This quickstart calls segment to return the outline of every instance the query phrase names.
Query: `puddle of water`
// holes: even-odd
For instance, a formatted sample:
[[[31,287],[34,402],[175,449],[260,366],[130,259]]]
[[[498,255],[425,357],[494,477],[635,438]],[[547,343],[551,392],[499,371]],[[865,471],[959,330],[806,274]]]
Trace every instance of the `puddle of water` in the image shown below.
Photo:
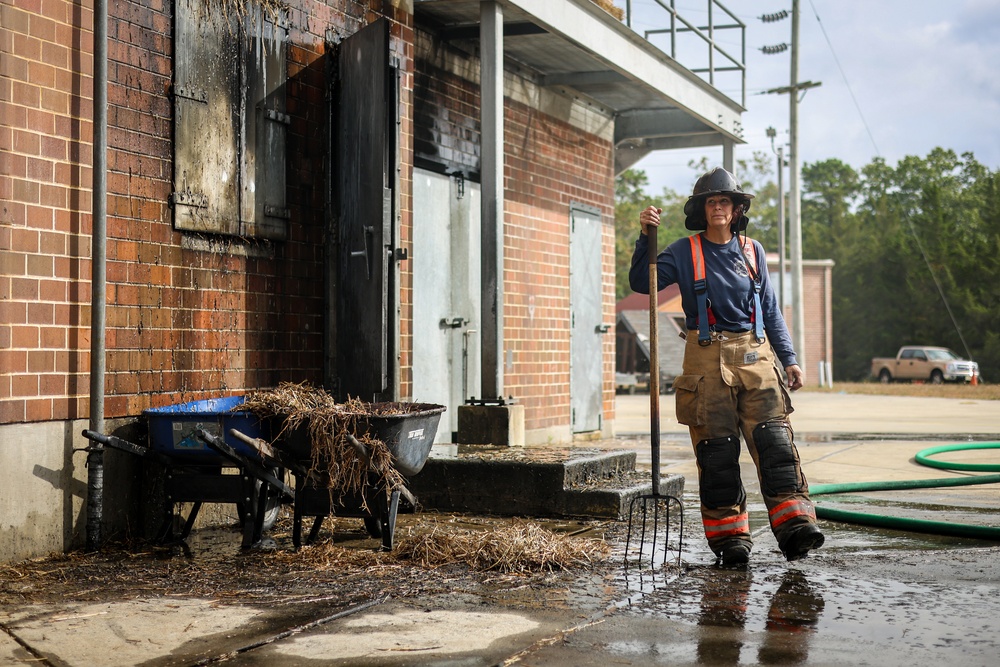
[[[739,664],[755,646],[759,664],[797,664],[808,657],[811,642],[856,640],[860,646],[900,646],[899,657],[911,651],[959,651],[951,655],[976,656],[996,649],[995,622],[1000,606],[995,585],[904,581],[801,569],[766,563],[743,569],[725,569],[712,566],[692,566],[669,575],[651,573],[630,583],[635,594],[621,606],[625,613],[668,619],[704,629],[694,634],[696,656],[713,664]],[[973,660],[961,664],[981,664]]]

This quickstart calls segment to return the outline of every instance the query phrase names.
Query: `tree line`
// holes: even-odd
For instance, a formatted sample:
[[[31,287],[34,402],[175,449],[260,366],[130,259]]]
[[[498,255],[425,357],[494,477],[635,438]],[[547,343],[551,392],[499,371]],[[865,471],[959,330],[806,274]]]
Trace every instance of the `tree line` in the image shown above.
[[[936,148],[925,157],[907,156],[893,166],[878,157],[859,171],[837,159],[804,164],[801,174],[802,259],[833,259],[833,368],[835,381],[860,381],[868,377],[872,356],[892,356],[902,344],[941,345],[978,362],[984,382],[1000,382],[1000,173],[979,163],[972,154]],[[665,189],[658,197],[648,194],[648,178],[642,170],[626,170],[616,180],[616,296],[620,299],[630,294],[627,277],[633,245],[638,231],[638,213],[647,205],[664,208],[658,240],[661,246],[690,233],[684,226],[683,205],[689,194]],[[750,211],[750,235],[772,253],[778,250],[778,189],[774,181],[774,159],[761,151],[737,163],[736,174],[746,189],[756,195]],[[703,161],[691,164],[693,181],[711,167]]]

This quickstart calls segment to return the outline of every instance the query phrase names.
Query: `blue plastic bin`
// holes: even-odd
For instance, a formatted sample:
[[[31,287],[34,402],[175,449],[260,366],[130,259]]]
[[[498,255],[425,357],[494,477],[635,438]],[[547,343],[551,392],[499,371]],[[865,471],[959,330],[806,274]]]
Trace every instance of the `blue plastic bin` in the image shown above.
[[[153,449],[172,458],[193,463],[212,464],[224,463],[225,459],[195,435],[195,430],[201,428],[215,436],[224,436],[225,442],[236,451],[254,460],[260,459],[255,449],[228,434],[233,427],[248,436],[271,441],[271,426],[269,420],[262,420],[249,411],[232,411],[245,402],[245,396],[235,396],[194,401],[144,410],[143,415],[148,421],[150,444]]]

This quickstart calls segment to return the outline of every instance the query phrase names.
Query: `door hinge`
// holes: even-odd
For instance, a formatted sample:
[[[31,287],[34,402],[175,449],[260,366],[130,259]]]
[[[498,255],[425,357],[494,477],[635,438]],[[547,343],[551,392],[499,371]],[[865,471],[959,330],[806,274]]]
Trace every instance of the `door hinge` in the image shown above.
[[[169,197],[169,203],[173,205],[181,205],[202,208],[207,208],[208,204],[208,197],[199,193],[188,191],[183,192],[173,192]]]
[[[174,96],[207,104],[208,102],[208,95],[206,90],[191,86],[179,85],[173,87]]]

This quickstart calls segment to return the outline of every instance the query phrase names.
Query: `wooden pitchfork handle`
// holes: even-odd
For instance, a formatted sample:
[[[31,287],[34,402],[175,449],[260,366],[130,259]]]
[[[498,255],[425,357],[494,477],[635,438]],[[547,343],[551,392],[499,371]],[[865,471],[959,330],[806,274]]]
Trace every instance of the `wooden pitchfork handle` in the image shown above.
[[[660,441],[659,390],[658,323],[657,226],[647,226],[648,252],[649,295],[650,299],[649,374],[651,449],[652,477],[652,492],[654,496],[660,495]]]

